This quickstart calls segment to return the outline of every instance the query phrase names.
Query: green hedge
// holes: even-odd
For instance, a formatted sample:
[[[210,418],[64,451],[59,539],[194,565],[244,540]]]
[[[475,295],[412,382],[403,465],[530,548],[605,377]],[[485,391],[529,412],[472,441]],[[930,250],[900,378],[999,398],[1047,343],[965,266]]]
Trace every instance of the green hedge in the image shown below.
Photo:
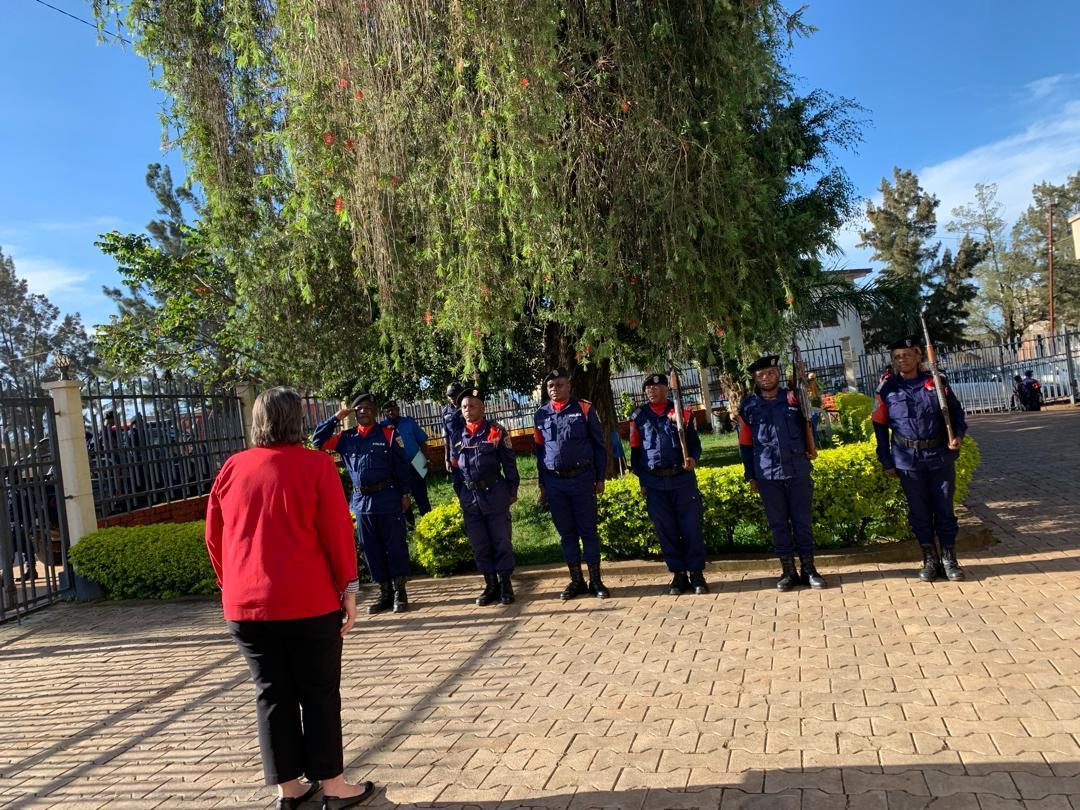
[[[879,539],[898,539],[908,537],[905,503],[896,478],[885,474],[878,463],[873,442],[863,441],[821,451],[814,465],[813,519],[816,545],[822,548],[860,545]],[[759,496],[744,482],[741,464],[697,470],[697,477],[703,500],[705,541],[708,552],[771,550],[771,538]],[[653,557],[661,553],[635,475],[610,481],[599,501],[599,524],[603,555],[610,559]],[[432,575],[444,575],[471,567],[471,553],[463,529],[461,511],[455,501],[439,506],[418,521],[414,541],[416,561]],[[957,467],[957,502],[964,497],[980,456],[977,445],[970,437],[964,441]]]
[[[100,530],[80,540],[69,552],[75,573],[100,585],[106,597],[114,599],[149,598],[169,598],[192,594],[211,594],[217,591],[216,578],[204,544],[204,521],[176,524],[157,524],[129,527],[112,527]]]

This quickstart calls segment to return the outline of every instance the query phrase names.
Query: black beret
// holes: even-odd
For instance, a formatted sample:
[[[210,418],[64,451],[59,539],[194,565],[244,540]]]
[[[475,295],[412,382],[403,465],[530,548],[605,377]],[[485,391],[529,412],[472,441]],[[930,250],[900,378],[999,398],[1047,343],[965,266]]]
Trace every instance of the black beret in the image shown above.
[[[460,408],[460,406],[465,398],[470,397],[477,398],[483,400],[484,397],[480,389],[475,387],[470,387],[461,389],[456,397],[456,403]]]
[[[358,408],[360,404],[367,401],[375,405],[376,403],[375,397],[371,394],[367,393],[362,393],[354,398],[349,406],[354,410]]]
[[[759,358],[750,365],[748,369],[751,374],[755,373],[760,370],[768,368],[778,368],[780,359],[779,355],[766,355]]]
[[[564,368],[552,368],[544,378],[543,383],[545,385],[552,380],[560,378],[565,378],[569,379],[569,375]]]
[[[922,343],[920,338],[915,335],[908,335],[894,341],[887,346],[888,351],[907,348],[922,348]]]
[[[382,405],[384,410],[391,407],[397,407],[398,403],[394,400],[390,399]]]
[[[654,373],[645,378],[642,386],[643,390],[650,385],[661,385],[668,386],[668,379],[666,375],[658,373]]]
[[[446,396],[450,398],[456,399],[458,395],[464,386],[461,382],[456,382],[456,381],[449,384],[446,390]]]

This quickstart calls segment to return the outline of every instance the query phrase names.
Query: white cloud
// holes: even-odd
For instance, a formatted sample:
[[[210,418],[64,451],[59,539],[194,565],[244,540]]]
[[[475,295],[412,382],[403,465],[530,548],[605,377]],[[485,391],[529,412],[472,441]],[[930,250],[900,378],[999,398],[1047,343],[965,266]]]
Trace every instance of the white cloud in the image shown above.
[[[34,293],[43,294],[51,298],[70,298],[74,296],[85,296],[87,291],[83,284],[91,277],[92,273],[46,257],[12,254],[16,275],[26,280],[30,291]]]
[[[1054,92],[1057,87],[1070,78],[1067,74],[1063,74],[1059,73],[1054,75],[1041,78],[1030,82],[1025,85],[1025,88],[1032,97],[1036,99],[1043,98]]]
[[[1011,225],[1031,203],[1031,190],[1035,184],[1045,181],[1061,183],[1070,175],[1080,171],[1080,101],[1065,102],[1054,112],[1033,123],[1020,133],[974,149],[949,160],[923,168],[917,172],[923,188],[939,197],[938,220],[942,228],[951,218],[952,209],[973,200],[975,183],[997,183],[998,189],[997,200],[1005,206],[1005,220]]]
[[[124,222],[117,216],[107,215],[65,221],[43,221],[28,223],[25,227],[35,230],[52,231],[105,231],[118,228]]]

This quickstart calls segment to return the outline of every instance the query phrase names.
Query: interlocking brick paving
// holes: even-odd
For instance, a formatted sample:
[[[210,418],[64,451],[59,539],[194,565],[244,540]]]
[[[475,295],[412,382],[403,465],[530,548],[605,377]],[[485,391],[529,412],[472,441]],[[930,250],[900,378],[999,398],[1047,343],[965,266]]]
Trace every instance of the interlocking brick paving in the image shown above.
[[[475,608],[476,577],[414,583],[412,613],[362,620],[346,642],[343,691],[347,773],[381,785],[371,807],[720,808],[884,809],[935,808],[1080,810],[1080,566],[1075,553],[1080,540],[1080,410],[971,418],[985,458],[967,502],[1003,542],[964,560],[971,578],[963,584],[917,582],[911,564],[867,564],[829,572],[833,587],[823,592],[775,593],[772,573],[713,573],[713,594],[672,598],[660,593],[665,574],[612,577],[615,599],[558,602],[561,579],[521,581],[521,599],[511,608]],[[262,786],[250,684],[211,600],[161,603],[62,605],[0,628],[0,805],[8,807],[268,807],[271,793]]]

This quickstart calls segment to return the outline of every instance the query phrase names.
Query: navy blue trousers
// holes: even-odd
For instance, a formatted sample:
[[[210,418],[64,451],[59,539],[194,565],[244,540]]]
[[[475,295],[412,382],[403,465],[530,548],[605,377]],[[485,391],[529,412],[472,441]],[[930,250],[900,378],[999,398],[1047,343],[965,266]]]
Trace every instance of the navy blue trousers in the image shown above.
[[[600,562],[600,543],[597,525],[597,500],[595,492],[595,480],[591,474],[586,473],[570,478],[559,478],[549,475],[545,481],[545,490],[553,522],[560,537],[564,558],[569,563],[578,565],[583,559],[587,564]]]
[[[404,513],[398,511],[394,513],[383,513],[379,514],[365,513],[356,514],[360,543],[372,581],[380,583],[388,582],[393,578],[408,575],[410,570]]]
[[[942,467],[932,468],[917,461],[915,470],[897,470],[901,486],[908,503],[908,517],[910,528],[921,546],[932,546],[935,533],[942,548],[955,547],[958,530],[958,523],[953,506],[953,498],[955,490],[955,462],[947,461]]]
[[[410,473],[410,491],[413,497],[415,504],[416,511],[422,516],[431,510],[431,505],[427,490],[427,484],[426,477],[422,475],[413,467]]]
[[[646,508],[658,537],[665,562],[671,573],[704,570],[705,549],[702,531],[703,505],[700,493],[694,481],[690,485],[669,489],[646,487]]]
[[[812,527],[812,478],[808,475],[788,479],[772,480],[758,479],[758,488],[773,537],[774,550],[778,557],[790,557],[797,553],[801,556],[811,554],[814,550]]]
[[[484,575],[512,573],[515,563],[511,540],[511,521],[509,509],[484,513],[474,507],[469,509],[463,509],[465,531],[471,546],[478,570]]]

